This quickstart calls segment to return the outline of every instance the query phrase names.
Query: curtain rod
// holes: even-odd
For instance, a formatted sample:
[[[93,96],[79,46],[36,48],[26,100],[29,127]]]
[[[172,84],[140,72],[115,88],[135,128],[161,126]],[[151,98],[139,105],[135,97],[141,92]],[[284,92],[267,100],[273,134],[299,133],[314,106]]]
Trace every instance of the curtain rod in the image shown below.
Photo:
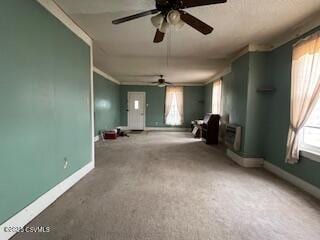
[[[320,36],[320,30],[317,31],[306,37],[301,39],[295,43],[294,42],[293,47],[295,47],[303,42],[304,42],[318,35],[319,38]]]

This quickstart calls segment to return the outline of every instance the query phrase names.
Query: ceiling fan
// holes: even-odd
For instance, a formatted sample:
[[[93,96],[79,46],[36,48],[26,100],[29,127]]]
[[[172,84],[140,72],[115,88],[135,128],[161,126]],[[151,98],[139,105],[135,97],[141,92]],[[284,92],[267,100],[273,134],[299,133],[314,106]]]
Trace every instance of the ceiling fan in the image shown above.
[[[154,82],[151,83],[153,84],[157,84],[158,87],[164,87],[172,84],[168,82],[165,81],[167,80],[165,80],[163,75],[160,75],[160,79],[158,81]]]
[[[212,27],[195,17],[183,10],[184,9],[195,7],[215,4],[226,3],[228,0],[155,0],[156,4],[156,9],[151,10],[142,12],[137,14],[122,18],[112,21],[113,24],[119,24],[143,17],[145,16],[157,14],[151,18],[152,23],[157,29],[154,39],[154,43],[158,43],[163,41],[166,32],[170,25],[172,25],[180,29],[185,23],[205,35],[209,34],[213,31]]]

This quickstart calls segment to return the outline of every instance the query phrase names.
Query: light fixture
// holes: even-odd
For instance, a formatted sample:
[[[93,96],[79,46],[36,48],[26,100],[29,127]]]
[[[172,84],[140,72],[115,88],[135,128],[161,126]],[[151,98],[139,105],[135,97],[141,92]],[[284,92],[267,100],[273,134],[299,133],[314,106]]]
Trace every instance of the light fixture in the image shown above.
[[[169,25],[167,21],[165,19],[162,23],[160,28],[159,29],[160,32],[165,33],[166,33],[166,32],[169,27]]]
[[[167,21],[172,25],[177,25],[181,20],[180,16],[180,12],[176,10],[171,10],[167,15]]]
[[[161,13],[151,18],[151,21],[154,27],[160,29],[161,26],[164,20],[164,17]]]
[[[166,85],[165,83],[161,83],[157,85],[159,86],[158,87],[162,88],[167,86]]]
[[[186,24],[181,20],[174,26],[176,30],[179,30]]]

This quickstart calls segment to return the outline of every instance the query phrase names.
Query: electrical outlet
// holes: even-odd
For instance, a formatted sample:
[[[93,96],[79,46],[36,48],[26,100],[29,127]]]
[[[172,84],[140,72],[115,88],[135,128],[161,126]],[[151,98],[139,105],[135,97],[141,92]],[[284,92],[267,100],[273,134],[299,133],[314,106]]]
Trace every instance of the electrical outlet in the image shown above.
[[[68,160],[66,156],[64,159],[64,168],[65,170],[68,166]]]

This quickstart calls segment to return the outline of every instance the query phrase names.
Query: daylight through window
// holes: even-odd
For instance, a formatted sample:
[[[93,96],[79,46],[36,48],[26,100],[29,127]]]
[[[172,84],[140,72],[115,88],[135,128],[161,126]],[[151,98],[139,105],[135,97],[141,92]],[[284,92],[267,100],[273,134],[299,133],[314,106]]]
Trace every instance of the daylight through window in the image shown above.
[[[183,123],[183,87],[167,87],[166,92],[166,96],[165,117],[165,121],[167,125],[175,126],[182,125]]]

